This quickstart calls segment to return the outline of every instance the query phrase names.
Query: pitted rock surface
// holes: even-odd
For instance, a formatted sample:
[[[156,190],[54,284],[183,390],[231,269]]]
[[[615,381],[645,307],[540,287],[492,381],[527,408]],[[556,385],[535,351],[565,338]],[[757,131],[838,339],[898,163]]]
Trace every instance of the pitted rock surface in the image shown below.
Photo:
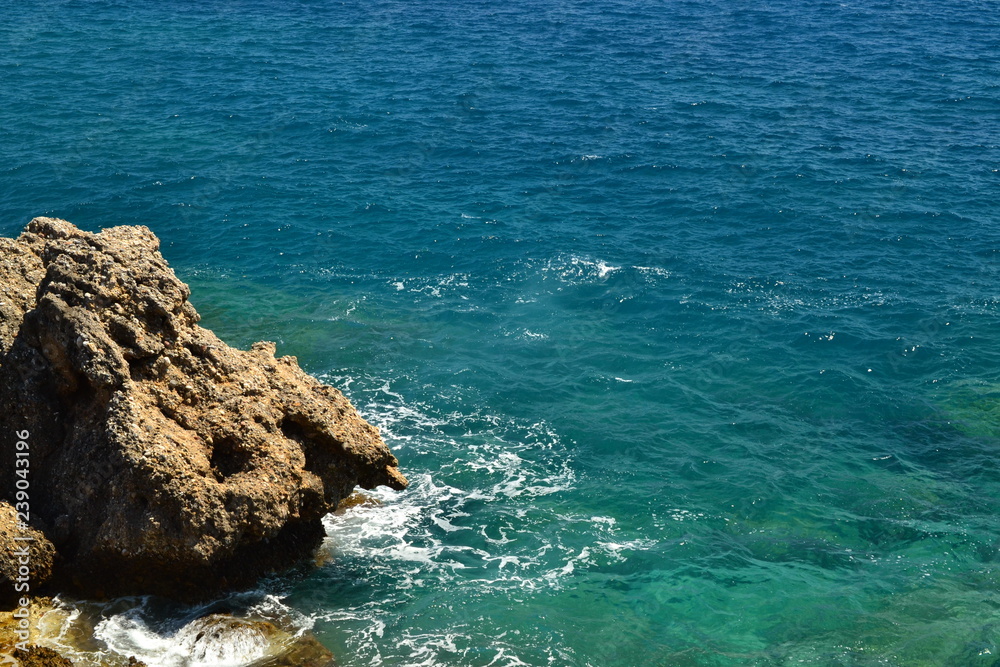
[[[407,482],[375,427],[364,421],[343,394],[306,374],[292,357],[275,358],[274,343],[255,343],[248,352],[232,348],[204,327],[189,301],[190,289],[176,277],[159,252],[159,240],[145,227],[113,227],[94,235],[61,220],[37,217],[16,240],[0,239],[0,422],[4,461],[13,461],[14,431],[30,430],[32,526],[42,531],[57,549],[54,581],[91,596],[151,593],[194,599],[250,583],[264,573],[289,566],[309,554],[322,537],[321,519],[357,486],[405,488]],[[3,466],[0,499],[13,494],[12,466]]]
[[[51,578],[54,555],[54,548],[41,532],[23,523],[24,513],[19,514],[14,506],[0,501],[0,610],[14,610],[22,598],[28,598]]]

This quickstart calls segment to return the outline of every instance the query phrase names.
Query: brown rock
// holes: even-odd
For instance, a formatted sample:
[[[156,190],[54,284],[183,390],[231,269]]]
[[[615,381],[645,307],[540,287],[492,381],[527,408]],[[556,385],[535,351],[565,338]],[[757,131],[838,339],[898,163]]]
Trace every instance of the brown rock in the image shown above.
[[[279,655],[267,658],[254,663],[252,667],[337,667],[337,663],[331,652],[314,637],[310,633],[306,632],[289,643]]]
[[[0,324],[0,461],[13,461],[13,432],[30,430],[32,523],[52,541],[58,553],[55,580],[90,596],[149,593],[188,598],[208,596],[223,588],[246,585],[265,572],[287,566],[307,555],[323,536],[320,519],[356,486],[405,488],[406,481],[375,428],[365,422],[342,394],[304,374],[293,357],[274,358],[274,343],[257,343],[248,351],[234,350],[198,324],[199,316],[188,301],[189,288],[177,279],[158,251],[159,241],[146,227],[116,227],[91,235],[62,220],[37,218],[16,241],[0,240]],[[12,466],[0,466],[0,497],[13,493]]]
[[[180,630],[175,639],[178,645],[190,659],[196,662],[230,664],[251,660],[248,664],[254,667],[337,667],[332,655],[309,631],[295,636],[267,621],[245,619],[223,614],[213,614],[195,620]]]
[[[68,659],[61,656],[55,651],[48,647],[34,646],[29,646],[27,650],[16,650],[13,654],[21,667],[72,667],[73,663]]]
[[[14,609],[21,598],[30,598],[35,590],[47,581],[51,577],[55,549],[42,533],[28,526],[21,525],[14,507],[0,500],[0,609]],[[27,577],[22,576],[20,569],[23,563],[28,569]],[[27,557],[23,554],[27,546]]]

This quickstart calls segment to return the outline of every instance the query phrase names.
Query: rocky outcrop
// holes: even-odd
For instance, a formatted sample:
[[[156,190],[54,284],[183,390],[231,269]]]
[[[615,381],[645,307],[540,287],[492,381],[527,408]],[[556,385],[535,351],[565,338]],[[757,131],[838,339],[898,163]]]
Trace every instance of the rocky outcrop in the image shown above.
[[[114,227],[93,235],[59,219],[37,218],[17,240],[0,238],[0,461],[13,462],[14,433],[27,430],[30,449],[31,521],[57,549],[54,582],[90,596],[149,593],[188,598],[209,596],[220,589],[248,584],[265,572],[287,566],[307,555],[322,538],[321,519],[357,486],[405,488],[406,481],[375,428],[365,422],[342,394],[304,374],[293,357],[275,358],[273,343],[257,343],[248,351],[233,349],[200,325],[186,285],[179,281],[158,251],[159,241],[146,227]],[[14,489],[13,467],[0,464],[0,496],[10,498]]]
[[[33,590],[44,584],[51,577],[54,555],[54,548],[41,532],[18,521],[18,517],[14,507],[4,502],[0,502],[0,609],[12,609],[18,606],[18,601],[22,598],[30,598]]]

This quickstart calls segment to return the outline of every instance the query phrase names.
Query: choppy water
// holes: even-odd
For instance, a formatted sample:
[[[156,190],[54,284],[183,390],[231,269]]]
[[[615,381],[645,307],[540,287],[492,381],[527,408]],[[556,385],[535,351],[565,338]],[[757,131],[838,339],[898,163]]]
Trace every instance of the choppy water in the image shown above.
[[[223,603],[314,630],[345,665],[664,665],[1000,665],[1000,342],[997,331],[1000,265],[1000,9],[994,0],[886,2],[556,1],[233,2],[56,2],[5,4],[0,33],[0,232],[13,235],[35,214],[62,216],[85,228],[140,223],[152,227],[208,325],[233,345],[273,338],[311,372],[344,390],[385,435],[414,484],[328,520],[328,561],[315,571],[268,582],[258,596]],[[154,665],[206,664],[176,648],[185,612],[125,601],[92,613],[100,631],[91,651],[130,650]]]

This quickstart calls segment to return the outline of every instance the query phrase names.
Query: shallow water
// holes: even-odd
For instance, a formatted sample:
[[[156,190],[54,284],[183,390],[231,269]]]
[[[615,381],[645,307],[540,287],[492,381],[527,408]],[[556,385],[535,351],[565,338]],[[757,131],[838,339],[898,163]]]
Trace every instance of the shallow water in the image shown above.
[[[774,2],[749,8],[721,2],[463,2],[275,3],[263,1],[141,6],[96,1],[9,7],[0,34],[0,139],[3,153],[0,232],[14,235],[33,215],[57,215],[88,229],[117,224],[149,224],[209,327],[234,346],[270,338],[312,373],[344,390],[393,446],[413,486],[329,519],[328,561],[314,572],[267,582],[250,608],[314,630],[345,665],[995,665],[1000,648],[997,304],[1000,85],[998,16],[993,2]],[[195,663],[151,649],[142,655],[150,665]],[[121,630],[128,603],[101,613]],[[164,629],[191,611],[159,610]],[[169,648],[172,630],[151,630]]]

